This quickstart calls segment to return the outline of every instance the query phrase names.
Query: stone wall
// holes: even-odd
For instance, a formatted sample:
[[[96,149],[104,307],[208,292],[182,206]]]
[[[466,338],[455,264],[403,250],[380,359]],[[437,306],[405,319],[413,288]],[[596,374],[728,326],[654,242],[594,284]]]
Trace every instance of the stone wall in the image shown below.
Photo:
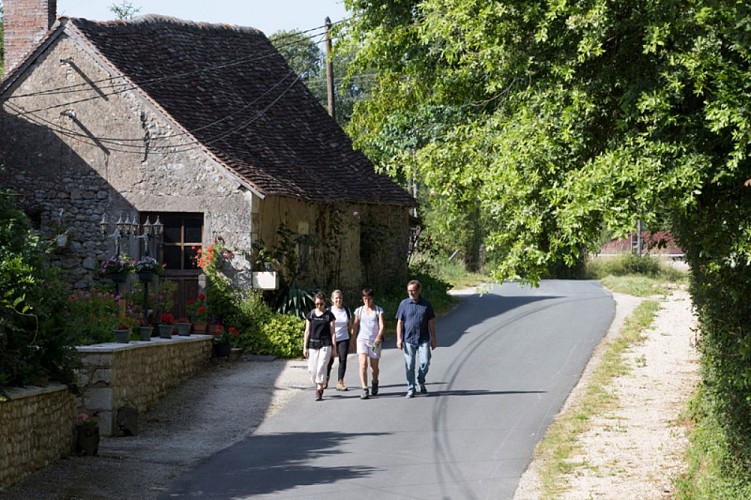
[[[72,453],[74,442],[74,422],[76,414],[76,403],[75,398],[65,385],[55,384],[45,387],[17,388],[6,390],[9,400],[0,403],[0,490],[19,481],[32,472]]]
[[[34,471],[74,452],[75,421],[78,414],[85,413],[98,418],[101,435],[114,435],[116,430],[115,421],[117,409],[128,404],[143,412],[153,407],[173,387],[205,367],[212,356],[213,335],[192,335],[187,337],[174,336],[171,340],[154,338],[149,341],[121,344],[111,343],[77,347],[83,366],[78,375],[83,395],[77,399],[65,385],[55,384],[44,387],[6,389],[8,400],[0,402],[0,490],[18,482]]]
[[[153,338],[149,341],[124,344],[111,343],[77,347],[84,368],[79,370],[78,381],[83,393],[79,401],[81,411],[98,417],[101,435],[116,435],[118,430],[116,426],[117,409],[127,405],[135,407],[142,413],[154,407],[157,402],[165,396],[170,389],[206,366],[212,355],[212,335],[192,335],[185,337],[175,336],[171,339]]]

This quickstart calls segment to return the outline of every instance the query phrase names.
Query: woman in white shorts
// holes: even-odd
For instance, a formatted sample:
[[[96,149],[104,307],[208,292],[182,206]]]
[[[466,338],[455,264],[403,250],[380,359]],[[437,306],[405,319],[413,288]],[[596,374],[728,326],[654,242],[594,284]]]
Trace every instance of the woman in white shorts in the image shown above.
[[[372,395],[378,395],[378,388],[379,362],[383,338],[384,326],[383,309],[373,303],[373,290],[365,287],[362,292],[363,305],[355,310],[353,332],[356,337],[356,350],[359,360],[360,378],[362,389],[361,399],[369,399],[367,368],[369,359],[372,373]]]

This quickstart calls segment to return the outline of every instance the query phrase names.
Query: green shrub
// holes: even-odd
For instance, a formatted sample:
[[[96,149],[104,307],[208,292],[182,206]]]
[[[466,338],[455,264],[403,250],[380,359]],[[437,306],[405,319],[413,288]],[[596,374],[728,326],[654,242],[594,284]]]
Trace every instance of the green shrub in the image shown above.
[[[64,313],[65,319],[63,329],[65,335],[73,345],[87,345],[114,341],[115,339],[113,331],[118,322],[119,310],[119,298],[102,286],[88,291],[75,291],[69,295],[65,304]]]
[[[295,316],[273,313],[252,335],[244,331],[241,335],[242,343],[241,347],[247,352],[264,355],[271,355],[284,358],[293,358],[301,356],[303,347],[304,327],[304,320]]]
[[[587,262],[587,273],[589,277],[596,278],[602,278],[609,275],[616,276],[621,276],[637,274],[655,277],[660,274],[661,267],[658,259],[650,256],[644,256],[640,257],[635,254],[629,253],[617,257],[593,259]]]
[[[25,215],[15,207],[13,194],[0,188],[0,395],[4,386],[19,386],[43,383],[48,380],[56,380],[74,387],[73,369],[76,359],[69,340],[61,331],[64,320],[61,314],[66,293],[55,271],[47,266],[46,253],[51,250],[48,242],[44,242],[32,231]]]

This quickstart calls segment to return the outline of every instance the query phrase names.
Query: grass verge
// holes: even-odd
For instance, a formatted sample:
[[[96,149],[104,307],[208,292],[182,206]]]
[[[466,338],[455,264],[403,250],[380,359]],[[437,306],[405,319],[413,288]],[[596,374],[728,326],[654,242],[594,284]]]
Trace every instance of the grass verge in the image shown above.
[[[586,464],[576,461],[576,456],[580,451],[577,444],[579,436],[590,429],[592,417],[617,408],[618,400],[608,389],[614,379],[627,373],[629,369],[624,360],[624,353],[644,339],[642,332],[650,326],[660,306],[658,302],[651,300],[644,300],[625,321],[618,336],[606,342],[603,346],[601,361],[592,373],[579,399],[558,415],[545,436],[535,449],[535,458],[543,460],[540,475],[542,498],[553,498],[566,490],[568,484],[566,478],[573,470]]]
[[[744,499],[751,498],[751,480],[746,470],[740,470],[734,462],[726,437],[716,420],[712,416],[712,412],[705,406],[709,404],[701,388],[693,396],[683,417],[688,420],[690,429],[686,460],[688,467],[686,474],[676,481],[676,498],[680,500],[701,499]]]

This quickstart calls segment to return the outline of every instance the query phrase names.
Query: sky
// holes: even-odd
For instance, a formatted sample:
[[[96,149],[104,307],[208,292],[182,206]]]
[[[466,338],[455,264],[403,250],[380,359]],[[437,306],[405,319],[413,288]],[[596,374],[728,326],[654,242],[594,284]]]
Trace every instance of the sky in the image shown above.
[[[160,14],[197,22],[220,23],[247,26],[259,29],[269,35],[281,30],[291,30],[296,29],[302,31],[323,26],[327,15],[334,23],[348,17],[342,0],[130,0],[131,5],[141,9],[137,15]],[[58,16],[80,17],[98,21],[114,19],[114,15],[108,8],[114,4],[122,5],[123,0],[57,0],[57,8]]]

